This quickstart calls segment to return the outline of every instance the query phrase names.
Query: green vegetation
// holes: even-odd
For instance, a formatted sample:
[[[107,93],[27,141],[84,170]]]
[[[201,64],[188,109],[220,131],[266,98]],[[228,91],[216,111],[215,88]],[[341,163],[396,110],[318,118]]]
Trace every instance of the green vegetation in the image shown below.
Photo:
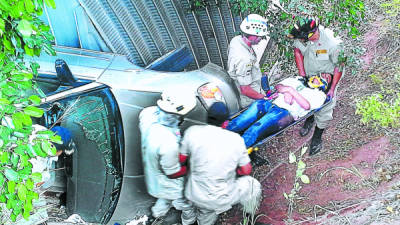
[[[361,123],[365,124],[369,124],[375,127],[400,127],[400,88],[399,90],[400,82],[400,67],[392,79],[391,77],[391,82],[388,82],[380,75],[371,74],[370,77],[375,86],[380,86],[380,91],[370,96],[365,97],[357,102],[357,107],[356,114],[362,115]]]
[[[369,75],[372,81],[374,86],[380,88],[374,93],[358,100],[356,114],[361,115],[361,123],[372,126],[376,128],[381,127],[387,128],[391,127],[396,128],[400,127],[400,67],[395,67],[399,65],[396,65],[392,68],[388,68],[391,62],[396,62],[397,59],[396,50],[391,50],[393,54],[388,54],[386,61],[378,66],[386,66],[386,68],[380,70],[384,72]],[[394,43],[397,43],[397,50],[400,31],[400,24],[397,18],[400,12],[400,0],[391,0],[380,3],[380,5],[384,10],[386,14],[386,19],[384,25],[390,28],[384,35],[385,40],[390,40]],[[396,44],[392,45],[396,48]]]
[[[296,163],[297,167],[293,185],[293,187],[290,193],[288,194],[284,192],[283,194],[289,205],[288,209],[288,213],[289,217],[290,218],[297,199],[299,198],[298,194],[300,191],[302,187],[300,184],[300,179],[303,184],[307,184],[311,183],[309,178],[304,172],[306,168],[306,164],[302,159],[303,155],[307,152],[307,147],[302,147],[301,152],[298,158],[297,159],[295,154],[291,152],[289,155],[289,163],[291,164]]]
[[[0,225],[10,220],[14,221],[22,215],[27,221],[33,208],[32,201],[40,197],[34,190],[35,183],[40,182],[42,178],[41,173],[32,173],[32,165],[29,160],[37,156],[44,157],[55,155],[56,150],[51,142],[61,143],[60,137],[47,130],[38,132],[34,135],[35,131],[32,126],[32,117],[40,118],[43,114],[43,110],[37,107],[41,102],[40,98],[42,93],[31,79],[36,76],[39,65],[32,60],[27,60],[25,56],[39,56],[43,48],[49,54],[55,54],[51,45],[53,38],[48,27],[37,17],[42,14],[45,5],[55,8],[54,0],[0,0],[0,46],[0,138],[0,211]],[[35,89],[39,95],[30,95]]]

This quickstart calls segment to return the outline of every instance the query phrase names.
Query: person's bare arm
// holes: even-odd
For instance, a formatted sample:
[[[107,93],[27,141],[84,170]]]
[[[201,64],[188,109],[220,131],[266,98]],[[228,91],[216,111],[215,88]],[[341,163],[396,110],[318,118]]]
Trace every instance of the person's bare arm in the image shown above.
[[[295,48],[294,50],[295,62],[298,69],[299,73],[300,76],[305,77],[306,75],[304,67],[304,57],[301,52],[299,48]]]
[[[240,88],[241,93],[246,96],[252,99],[260,99],[264,98],[264,95],[259,93],[253,89],[250,85],[241,85]]]
[[[330,89],[327,94],[330,98],[333,98],[335,94],[335,92],[336,86],[341,78],[342,74],[342,71],[341,73],[338,67],[336,67],[335,66],[334,71],[333,77]]]
[[[275,87],[279,93],[283,93],[290,94],[293,98],[303,109],[308,110],[310,109],[310,104],[307,99],[306,99],[302,96],[293,88],[289,86],[281,85],[283,84],[279,84],[275,86]]]

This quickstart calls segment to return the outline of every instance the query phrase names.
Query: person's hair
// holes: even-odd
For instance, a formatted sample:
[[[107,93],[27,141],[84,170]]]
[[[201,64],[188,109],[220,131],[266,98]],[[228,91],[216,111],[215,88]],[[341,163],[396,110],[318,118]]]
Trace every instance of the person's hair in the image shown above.
[[[208,113],[207,122],[212,125],[218,126],[222,125],[223,122],[228,119],[229,115],[228,109],[227,108],[225,104],[221,102],[216,102],[210,107]]]

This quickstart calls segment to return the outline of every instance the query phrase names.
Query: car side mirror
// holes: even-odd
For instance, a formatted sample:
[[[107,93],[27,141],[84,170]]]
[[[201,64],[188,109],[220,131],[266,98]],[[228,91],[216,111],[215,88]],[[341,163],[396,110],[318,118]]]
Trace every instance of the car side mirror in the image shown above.
[[[74,86],[74,85],[77,81],[77,80],[71,72],[66,62],[62,59],[57,59],[55,62],[55,68],[57,75],[57,77],[60,82],[62,86]]]

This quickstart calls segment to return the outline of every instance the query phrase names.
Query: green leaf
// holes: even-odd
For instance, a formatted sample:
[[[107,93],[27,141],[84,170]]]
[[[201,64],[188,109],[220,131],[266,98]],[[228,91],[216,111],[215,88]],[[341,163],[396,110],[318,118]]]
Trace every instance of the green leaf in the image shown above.
[[[18,174],[21,179],[28,179],[30,175],[32,172],[32,165],[30,164],[28,165],[21,170],[18,171]]]
[[[23,113],[23,121],[22,119],[23,124],[27,126],[31,126],[32,124],[32,120],[30,116],[26,114]]]
[[[295,157],[294,153],[290,153],[289,156],[289,163],[293,163],[296,162],[296,155]]]
[[[7,84],[8,85],[3,86],[1,92],[2,90],[3,94],[8,95],[6,96],[11,96],[19,94],[19,91],[11,86]]]
[[[50,138],[50,140],[54,143],[59,144],[63,144],[63,142],[60,136],[58,135],[56,135]]]
[[[41,146],[44,152],[51,156],[55,156],[57,151],[55,147],[49,142],[47,141],[43,141],[41,144]]]
[[[33,190],[34,188],[34,181],[33,183],[32,179],[27,179],[26,182],[26,188],[29,190]]]
[[[15,113],[16,109],[16,107],[12,105],[5,105],[4,108],[4,112],[10,114],[11,114]]]
[[[35,144],[33,147],[34,151],[36,154],[37,155],[41,157],[47,157],[47,154],[46,153],[42,151],[40,144]]]
[[[288,195],[284,192],[283,194],[286,200],[287,198],[288,200]]]
[[[19,156],[17,154],[13,153],[11,155],[11,159],[12,167],[15,168],[17,167],[19,160]]]
[[[23,215],[24,219],[27,221],[29,221],[30,213],[31,210],[24,210]]]
[[[5,29],[5,23],[3,19],[1,17],[0,19],[0,35],[1,37],[4,33]]]
[[[4,176],[0,173],[0,186],[3,186],[5,180]]]
[[[22,184],[18,184],[17,190],[18,196],[20,200],[25,201],[27,192],[27,188]]]
[[[298,168],[296,171],[296,177],[301,177],[303,175],[304,169],[302,169]]]
[[[34,31],[31,24],[28,20],[22,19],[18,24],[17,29],[24,37],[28,37],[32,35]]]
[[[10,215],[10,218],[12,222],[16,222],[17,215],[15,215],[14,213]]]
[[[4,170],[4,174],[9,181],[17,181],[19,177],[17,172],[14,170],[10,168],[5,168]]]
[[[38,108],[34,106],[29,106],[25,108],[24,111],[26,114],[34,117],[40,118],[43,114],[44,113],[43,110]]]
[[[28,47],[28,45],[24,45],[24,49],[26,54],[30,56],[34,56],[34,49]]]
[[[32,179],[35,183],[40,182],[41,182],[42,178],[42,174],[38,172],[34,172],[36,173],[32,173],[31,176]]]
[[[11,10],[11,6],[8,4],[6,0],[0,0],[0,5],[2,9],[2,10],[6,11],[10,11]]]
[[[27,80],[25,76],[22,74],[12,74],[10,78],[11,80],[16,81],[22,81]]]
[[[309,184],[310,182],[310,180],[308,176],[304,174],[300,177],[300,178],[303,183],[305,184]]]
[[[5,104],[3,105],[10,104],[10,101],[8,99],[4,98],[0,98],[0,104]]]
[[[14,204],[15,200],[13,199],[9,199],[11,198],[7,199],[7,204],[6,205],[7,209],[11,209],[13,204]]]
[[[21,145],[17,146],[14,150],[14,152],[20,155],[24,155],[25,153],[26,148],[27,150],[27,146],[25,145]]]
[[[8,193],[13,194],[15,192],[15,188],[16,184],[15,181],[8,181],[7,183],[7,187]]]
[[[5,203],[7,200],[4,194],[0,195],[0,203]]]
[[[29,79],[28,81],[19,81],[15,83],[18,84],[18,88],[23,90],[27,90],[31,89],[32,85],[32,83]]]
[[[33,13],[35,9],[35,7],[32,1],[30,0],[24,0],[26,11],[29,13]]]
[[[49,7],[50,7],[54,9],[56,9],[56,6],[54,0],[45,0],[45,4]]]
[[[302,147],[301,152],[301,156],[303,156],[306,152],[308,148],[309,147],[304,146],[306,147]]]
[[[46,130],[42,131],[38,131],[37,134],[36,132],[37,138],[45,139],[49,139],[54,136],[54,132],[50,130]]]
[[[1,156],[0,154],[0,159],[1,163],[8,164],[9,162],[9,152],[2,152]]]
[[[30,157],[29,156],[25,154],[26,155],[21,155],[20,158],[20,164],[22,168],[23,166],[23,168],[29,165],[30,165],[28,160],[29,160]],[[26,148],[27,150],[30,148]]]
[[[298,164],[298,168],[301,169],[305,169],[306,165],[302,160],[299,160]]]
[[[36,95],[31,95],[28,99],[35,105],[39,105],[41,101],[40,97]]]
[[[33,208],[32,201],[32,197],[29,193],[29,191],[27,191],[27,195],[26,200],[24,206],[24,210],[30,212]]]
[[[33,154],[35,151],[32,145],[30,144],[28,144],[28,149],[27,147],[26,151],[31,159],[32,158],[36,155]]]
[[[12,121],[15,128],[16,130],[17,128],[17,130],[22,128],[23,126],[23,120],[24,118],[21,112],[18,112],[12,115]]]

